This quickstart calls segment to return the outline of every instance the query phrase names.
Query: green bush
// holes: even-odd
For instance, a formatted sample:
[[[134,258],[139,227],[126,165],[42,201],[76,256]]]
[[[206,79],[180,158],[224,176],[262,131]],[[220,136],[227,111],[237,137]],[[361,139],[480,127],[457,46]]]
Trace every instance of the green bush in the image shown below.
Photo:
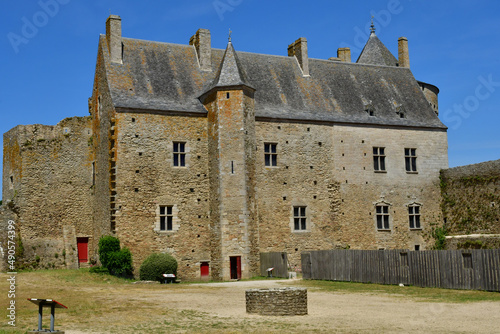
[[[445,227],[437,227],[432,230],[432,235],[435,240],[435,242],[434,249],[439,250],[444,250],[446,247],[446,237],[447,231]]]
[[[103,267],[108,268],[108,264],[112,253],[121,251],[120,250],[120,242],[118,238],[111,236],[103,236],[99,241],[98,249],[99,257],[101,263]]]
[[[106,267],[112,275],[123,277],[128,277],[132,276],[133,269],[132,264],[132,256],[130,251],[128,248],[124,248],[116,252],[111,253]]]
[[[161,254],[155,253],[149,256],[141,265],[140,270],[140,279],[143,280],[157,281],[161,282],[165,279],[161,274],[172,274],[177,275],[177,262],[175,258],[168,254],[160,253]]]
[[[120,249],[120,242],[118,238],[111,236],[102,236],[99,242],[99,251],[98,249],[99,256],[102,266],[102,268],[107,270],[111,274],[116,276],[125,277],[131,277],[133,272],[132,261],[132,256],[130,250],[126,248]]]
[[[99,266],[92,266],[94,267],[90,267],[89,272],[94,273],[98,273],[109,274],[109,270],[106,268]]]

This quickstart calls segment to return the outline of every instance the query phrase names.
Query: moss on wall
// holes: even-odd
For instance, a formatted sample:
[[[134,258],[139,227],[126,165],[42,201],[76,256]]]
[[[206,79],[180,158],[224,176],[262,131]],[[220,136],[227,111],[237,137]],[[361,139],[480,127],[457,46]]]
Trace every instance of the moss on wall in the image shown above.
[[[470,234],[474,233],[487,234],[500,234],[500,160],[467,166],[454,168],[441,171],[441,183],[442,203],[441,203],[443,214],[446,220],[446,226],[449,235]]]

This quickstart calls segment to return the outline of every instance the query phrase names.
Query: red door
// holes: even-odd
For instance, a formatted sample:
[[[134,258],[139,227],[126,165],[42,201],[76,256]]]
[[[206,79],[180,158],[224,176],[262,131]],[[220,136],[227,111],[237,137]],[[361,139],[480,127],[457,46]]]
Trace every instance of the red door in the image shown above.
[[[233,256],[235,257],[230,257],[230,273],[231,279],[241,279],[241,256]]]
[[[88,238],[84,237],[80,238],[77,238],[77,242],[78,256],[79,263],[87,263],[88,261]]]
[[[200,270],[201,274],[201,277],[204,278],[209,276],[209,263],[207,262],[201,262]]]

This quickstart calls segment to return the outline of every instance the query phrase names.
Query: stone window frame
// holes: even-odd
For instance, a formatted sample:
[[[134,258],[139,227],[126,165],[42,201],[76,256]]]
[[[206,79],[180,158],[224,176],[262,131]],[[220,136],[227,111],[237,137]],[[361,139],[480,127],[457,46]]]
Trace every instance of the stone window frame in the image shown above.
[[[189,148],[187,141],[179,140],[174,140],[172,141],[171,150],[172,157],[171,161],[172,167],[177,168],[188,168]],[[182,151],[177,152],[176,149],[176,144],[182,144],[184,150]],[[177,157],[177,162],[178,164],[176,166],[176,155]],[[183,162],[183,165],[181,165],[181,162]]]
[[[404,148],[405,160],[405,167],[406,173],[411,174],[416,174],[418,173],[417,162],[417,154],[416,152],[417,148]]]
[[[392,231],[392,217],[389,209],[393,205],[385,201],[380,201],[375,203],[374,204],[375,210],[374,221],[376,230],[382,232]],[[382,227],[379,227],[379,217],[381,217]],[[385,220],[387,220],[387,226],[389,227],[386,227]],[[381,212],[377,212],[379,207]],[[383,209],[385,208],[386,210]],[[388,212],[383,212],[386,211]]]
[[[278,143],[274,142],[264,142],[264,164],[266,168],[271,168],[278,167],[277,159],[278,155]],[[269,151],[266,151],[268,147],[269,147]],[[274,151],[271,149],[274,148]]]
[[[154,227],[154,231],[161,234],[170,234],[175,233],[179,230],[181,222],[178,216],[179,209],[178,208],[177,204],[167,204],[163,203],[161,204],[157,204],[155,212],[156,216]],[[162,230],[160,229],[161,225],[161,218],[162,216],[161,211],[161,207],[171,207],[172,209],[172,215],[171,213],[172,221],[172,229],[170,230],[166,230],[168,229]]]
[[[307,233],[311,232],[312,223],[311,218],[311,212],[310,205],[309,207],[306,203],[296,202],[291,205],[290,218],[290,228],[293,233]],[[296,218],[305,220],[305,228],[295,229],[295,220]],[[305,215],[300,215],[296,216],[295,213],[295,208],[304,208],[305,210]]]
[[[387,148],[379,146],[375,146],[372,148],[373,156],[373,164],[374,172],[377,173],[387,173],[386,165],[385,161],[386,161],[385,149]]]
[[[417,202],[412,202],[406,205],[408,210],[408,217],[409,229],[412,230],[421,230],[424,228],[422,227],[421,212],[422,204]],[[415,220],[416,217],[418,221],[418,227],[416,227]],[[415,208],[419,209],[417,211],[419,212],[415,212]],[[414,227],[412,227],[412,217],[413,219],[413,223]],[[413,212],[411,212],[411,209],[413,209]]]

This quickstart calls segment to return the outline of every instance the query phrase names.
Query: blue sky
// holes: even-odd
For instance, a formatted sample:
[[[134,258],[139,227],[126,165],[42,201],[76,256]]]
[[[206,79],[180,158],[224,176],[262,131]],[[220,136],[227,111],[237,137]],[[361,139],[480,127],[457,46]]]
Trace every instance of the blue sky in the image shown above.
[[[225,49],[229,28],[233,31],[232,38],[236,50],[277,55],[286,55],[288,45],[299,37],[307,37],[309,57],[324,59],[335,56],[338,47],[350,46],[354,62],[368,37],[371,16],[374,15],[377,36],[397,58],[397,38],[403,36],[408,37],[411,69],[416,79],[436,85],[440,88],[439,100],[440,118],[448,127],[450,167],[491,160],[500,159],[500,32],[500,2],[490,0],[462,1],[391,0],[375,1],[299,1],[213,0],[174,1],[88,0],[34,0],[30,1],[4,1],[0,26],[0,49],[3,58],[0,76],[0,132],[4,133],[19,124],[42,124],[53,125],[67,117],[88,115],[87,99],[91,95],[99,34],[105,33],[105,22],[110,13],[122,16],[122,36],[134,38],[186,44],[198,28],[211,29],[213,47]]]

